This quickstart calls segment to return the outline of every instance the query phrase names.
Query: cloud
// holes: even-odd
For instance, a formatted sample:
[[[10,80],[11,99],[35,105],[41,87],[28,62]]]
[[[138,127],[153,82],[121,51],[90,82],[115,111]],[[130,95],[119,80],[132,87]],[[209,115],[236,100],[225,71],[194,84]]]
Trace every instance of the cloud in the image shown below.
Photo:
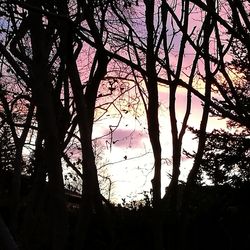
[[[147,139],[148,137],[145,131],[134,130],[132,131],[127,129],[123,129],[121,128],[115,130],[108,136],[107,141],[117,147],[122,148],[143,148],[144,146],[144,139]]]

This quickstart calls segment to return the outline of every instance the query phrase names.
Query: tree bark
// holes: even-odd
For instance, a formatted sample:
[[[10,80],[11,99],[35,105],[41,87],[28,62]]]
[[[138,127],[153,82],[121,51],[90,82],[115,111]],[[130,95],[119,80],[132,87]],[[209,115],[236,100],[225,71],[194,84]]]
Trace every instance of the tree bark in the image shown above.
[[[145,16],[146,16],[147,38],[146,65],[147,76],[146,85],[148,92],[148,103],[147,116],[148,128],[149,136],[153,151],[154,157],[154,177],[152,181],[153,193],[153,204],[155,207],[159,206],[161,198],[161,146],[160,144],[158,112],[159,103],[158,98],[158,88],[156,66],[156,56],[154,50],[155,45],[154,40],[154,8],[155,2],[152,0],[148,1],[144,1],[146,9]]]
[[[42,132],[44,136],[44,152],[46,160],[45,164],[48,174],[48,187],[46,204],[48,207],[48,212],[44,211],[48,219],[47,232],[47,237],[49,241],[47,244],[48,249],[63,249],[66,247],[67,237],[67,220],[64,193],[64,187],[61,162],[61,148],[59,136],[58,125],[56,119],[57,116],[53,98],[53,87],[49,79],[49,50],[46,38],[46,32],[43,27],[42,22],[42,14],[29,11],[30,19],[31,42],[32,48],[33,58],[30,70],[32,95],[37,108],[37,119],[41,126]],[[37,7],[41,8],[41,2],[31,1],[32,4]]]

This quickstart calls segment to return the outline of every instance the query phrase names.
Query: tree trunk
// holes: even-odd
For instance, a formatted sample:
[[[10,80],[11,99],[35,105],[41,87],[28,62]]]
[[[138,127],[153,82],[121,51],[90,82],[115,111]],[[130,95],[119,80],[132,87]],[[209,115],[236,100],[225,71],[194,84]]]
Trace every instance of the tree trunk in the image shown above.
[[[154,50],[155,45],[154,40],[154,11],[155,1],[151,0],[149,1],[144,1],[145,5],[146,26],[147,30],[147,40],[146,63],[147,79],[145,81],[148,93],[148,99],[147,118],[149,137],[152,146],[154,158],[154,176],[152,181],[153,199],[154,214],[153,218],[154,246],[155,250],[163,250],[162,231],[162,218],[160,202],[161,202],[161,151],[160,136],[158,114],[159,101],[158,100],[158,88],[156,66],[156,58]]]
[[[180,249],[183,250],[185,249],[186,242],[187,240],[186,236],[186,232],[188,229],[188,225],[189,223],[188,218],[190,199],[192,190],[196,184],[196,180],[202,158],[206,140],[206,131],[208,120],[210,108],[211,94],[211,90],[213,79],[213,75],[210,68],[210,56],[209,47],[210,37],[212,33],[214,26],[215,22],[211,15],[208,12],[203,23],[204,35],[204,39],[203,44],[204,54],[205,78],[205,100],[203,109],[202,118],[200,124],[200,129],[198,147],[193,166],[188,176],[187,181],[186,187],[184,191],[182,206],[181,211],[182,229],[181,234]],[[212,0],[207,0],[207,3],[213,10],[215,2]]]
[[[48,73],[49,53],[50,52],[47,44],[46,35],[42,22],[42,17],[41,13],[30,12],[31,41],[33,56],[32,64],[30,69],[31,81],[32,85],[31,86],[34,102],[37,107],[37,119],[41,126],[42,132],[44,136],[44,152],[46,160],[45,164],[48,175],[48,187],[46,203],[47,211],[44,211],[48,222],[45,226],[47,229],[46,231],[47,237],[41,236],[41,242],[45,237],[49,241],[44,243],[48,249],[63,249],[66,247],[67,237],[67,222],[66,209],[64,197],[64,186],[62,173],[60,144],[58,126],[56,118],[57,116],[53,98],[53,87],[49,79]],[[32,1],[34,5],[40,8],[39,2]]]
[[[76,107],[77,119],[81,141],[82,157],[83,172],[82,203],[80,209],[78,221],[76,227],[76,231],[74,239],[74,249],[79,250],[85,247],[89,231],[94,218],[97,218],[99,224],[102,228],[102,234],[107,233],[106,224],[100,191],[94,154],[92,146],[92,130],[93,126],[95,105],[98,88],[101,81],[105,75],[107,70],[108,58],[103,47],[102,40],[95,23],[93,10],[91,6],[82,0],[81,5],[85,17],[88,23],[91,32],[97,44],[96,56],[98,64],[89,81],[85,94],[83,93],[83,89],[78,70],[76,60],[78,56],[73,53],[74,35],[74,28],[71,24],[66,22],[60,28],[62,42],[61,44],[63,51],[67,51],[62,57],[66,65],[67,73],[70,81]],[[67,4],[64,0],[63,4],[58,2],[61,8],[59,8],[63,15],[68,16]]]
[[[85,96],[84,96],[75,60],[70,60],[67,64],[69,75],[76,105],[78,120],[79,131],[81,139],[83,166],[83,187],[82,202],[79,220],[77,228],[77,233],[75,243],[75,249],[80,250],[84,246],[84,242],[86,238],[87,231],[90,225],[93,214],[96,213],[100,215],[102,214],[102,205],[97,173],[94,154],[92,146],[90,120],[88,116],[88,111]]]
[[[16,145],[16,152],[13,167],[14,165],[14,170],[11,183],[11,192],[10,211],[10,229],[13,235],[16,235],[17,231],[18,216],[20,203],[21,182],[21,176],[22,156],[22,149],[23,145]]]
[[[161,148],[159,132],[158,109],[159,105],[158,96],[158,88],[156,66],[156,57],[154,51],[154,5],[155,5],[154,1],[150,0],[151,1],[145,1],[146,9],[146,13],[147,41],[146,67],[147,75],[146,85],[148,92],[148,99],[149,97],[147,115],[148,128],[149,136],[153,151],[154,157],[154,177],[152,181],[153,193],[153,205],[158,207],[161,199]]]

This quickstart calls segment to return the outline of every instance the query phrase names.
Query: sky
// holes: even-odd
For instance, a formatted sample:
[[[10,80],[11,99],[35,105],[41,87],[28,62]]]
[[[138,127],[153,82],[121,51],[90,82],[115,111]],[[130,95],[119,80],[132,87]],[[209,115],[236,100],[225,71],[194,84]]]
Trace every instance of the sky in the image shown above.
[[[130,83],[123,82],[125,89],[130,89],[121,96],[119,101],[114,104],[107,97],[105,107],[109,112],[97,108],[96,114],[97,118],[94,127],[93,138],[97,140],[103,152],[102,162],[97,161],[97,165],[105,165],[114,182],[114,192],[117,196],[112,198],[117,201],[125,197],[133,199],[140,197],[138,194],[151,189],[151,180],[153,177],[153,158],[152,151],[147,132],[147,123],[143,106],[141,100],[137,99],[138,93],[135,88],[130,88]],[[159,114],[161,137],[163,163],[162,172],[162,195],[164,195],[165,188],[169,183],[169,179],[168,174],[171,173],[171,155],[172,151],[171,132],[168,108],[168,88],[160,85],[159,90]],[[146,32],[144,6],[143,1],[141,1],[142,6],[135,7],[134,11],[126,10],[126,14],[131,16],[130,24],[139,35],[141,40],[145,42]],[[174,21],[169,18],[167,24],[169,29],[167,34],[170,42],[174,36],[173,47],[169,54],[171,67],[175,70],[178,60],[179,50],[181,38],[181,32],[177,33],[173,35],[178,28]],[[193,8],[191,3],[190,10],[188,31],[192,36],[194,43],[204,18],[204,14],[197,8]],[[194,96],[192,98],[192,108],[188,125],[199,128],[202,112],[202,107],[199,99]],[[190,72],[194,57],[194,52],[191,45],[187,43],[185,49],[185,55],[183,59],[182,72],[182,77],[185,81]],[[185,111],[185,90],[179,87],[176,99],[176,105],[178,122],[179,128]],[[89,71],[89,61],[84,58],[93,59],[94,49],[88,48],[84,50],[79,62],[80,69],[84,72]],[[193,135],[187,131],[184,137],[183,144],[183,148],[191,152],[196,150],[197,142],[193,139]],[[188,172],[192,165],[192,160],[188,159],[182,156],[181,175],[180,179],[185,180]],[[216,128],[225,128],[225,121],[220,120],[210,117],[207,130],[210,131]],[[119,26],[112,29],[112,22],[110,22],[109,32],[114,31],[113,37],[116,38],[116,32],[119,39],[120,32],[124,32],[123,27]],[[111,64],[110,71],[120,70],[121,74],[127,74],[126,68],[117,67]],[[102,94],[109,93],[107,82],[101,86]],[[213,39],[211,43],[210,53],[216,53],[216,46]],[[160,29],[162,25],[158,21],[159,16],[155,12],[155,25]],[[181,16],[180,5],[175,8],[176,16]],[[198,65],[198,71],[202,73],[204,66],[202,63]],[[127,55],[126,48],[120,52],[122,56]],[[203,86],[197,79],[196,87]],[[88,74],[82,74],[83,79]],[[219,32],[224,33],[223,28]],[[164,53],[158,56],[164,56]],[[82,79],[83,82],[88,80]]]
[[[128,112],[123,116],[118,128],[110,136],[110,126],[117,124],[117,117],[113,117],[108,113],[102,120],[95,123],[93,135],[94,138],[100,138],[100,144],[102,145],[105,162],[109,173],[114,183],[114,196],[112,196],[113,201],[120,202],[123,197],[129,200],[142,199],[144,191],[150,192],[151,186],[151,181],[153,177],[153,156],[151,147],[148,136],[145,114],[141,111],[141,116],[135,117],[133,113]],[[160,131],[160,136],[162,147],[162,196],[164,195],[165,189],[168,185],[170,180],[169,175],[172,169],[171,164],[172,143],[171,138],[171,132],[168,109],[168,87],[161,86],[159,89],[159,98],[160,104],[159,109]],[[192,107],[188,125],[198,129],[202,113],[201,101],[193,95],[192,100]],[[179,89],[176,99],[177,116],[180,125],[184,113],[185,105],[185,90]],[[183,148],[191,152],[196,150],[197,142],[191,132],[187,131],[184,137],[183,144]],[[187,159],[183,154],[182,159],[180,180],[186,180],[187,175],[192,165],[192,159]],[[216,128],[221,128],[225,127],[225,121],[210,117],[207,130],[211,131]],[[101,138],[104,134],[108,135]],[[99,164],[97,160],[97,165]]]
[[[141,101],[138,97],[134,98],[138,93],[135,88],[130,89],[130,83],[123,82],[125,88],[130,90],[120,97],[119,103],[106,103],[107,113],[103,112],[97,108],[97,118],[100,113],[100,119],[97,119],[94,126],[93,137],[98,142],[103,154],[101,160],[97,159],[97,166],[106,165],[106,168],[114,183],[114,201],[119,201],[123,198],[134,199],[142,196],[143,191],[150,191],[151,187],[151,180],[153,177],[153,158],[152,151],[148,136],[147,127],[147,123],[143,106]],[[170,180],[168,174],[171,174],[171,154],[172,150],[171,133],[168,108],[168,93],[169,89],[165,86],[159,86],[159,115],[161,136],[162,152],[162,195],[164,195],[164,191]],[[81,73],[82,82],[87,83],[89,75],[85,73],[90,71],[93,60],[95,49],[88,46],[84,47],[78,61],[78,66]],[[142,41],[146,42],[146,27],[144,21],[144,11],[143,6],[138,6],[131,15],[131,24],[134,28],[141,35]],[[192,100],[192,108],[188,125],[198,128],[201,118],[202,110],[201,101],[193,95]],[[199,10],[193,9],[189,17],[191,21],[188,28],[188,32],[193,34],[194,41],[202,24],[204,16]],[[185,109],[185,90],[179,87],[176,99],[176,105],[178,121],[180,127],[182,121]],[[175,70],[178,60],[178,56],[181,38],[181,32],[177,32],[174,38],[173,45],[173,49],[170,54],[170,61],[171,65]],[[191,68],[194,57],[194,52],[191,45],[187,44],[182,69],[187,75]],[[196,150],[197,144],[191,133],[187,131],[184,137],[183,144],[183,148],[191,152]],[[180,180],[185,180],[189,170],[192,166],[192,160],[188,159],[183,156]],[[225,128],[225,121],[210,117],[207,129],[209,131],[220,128]],[[169,31],[168,35],[170,41],[177,26],[170,18],[168,24]],[[215,38],[211,43],[211,53],[216,52]],[[181,15],[180,9],[178,6],[174,13]],[[158,28],[161,28],[160,22],[156,19],[155,25],[159,24]],[[105,83],[107,93],[110,86]],[[203,65],[198,66],[200,72],[202,71]],[[220,33],[226,32],[220,27]],[[123,32],[122,27],[119,27],[120,31]],[[139,1],[142,5],[144,1]],[[156,13],[156,18],[159,17]]]

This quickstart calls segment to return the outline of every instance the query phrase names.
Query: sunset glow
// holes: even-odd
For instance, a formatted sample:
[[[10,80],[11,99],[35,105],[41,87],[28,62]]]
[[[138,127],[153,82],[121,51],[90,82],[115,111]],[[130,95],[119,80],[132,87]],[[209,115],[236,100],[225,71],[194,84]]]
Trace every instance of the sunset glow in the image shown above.
[[[249,201],[250,185],[250,27],[250,0],[92,0],[0,0],[0,249],[13,250],[147,250],[196,250],[249,249],[250,243],[250,205]]]

